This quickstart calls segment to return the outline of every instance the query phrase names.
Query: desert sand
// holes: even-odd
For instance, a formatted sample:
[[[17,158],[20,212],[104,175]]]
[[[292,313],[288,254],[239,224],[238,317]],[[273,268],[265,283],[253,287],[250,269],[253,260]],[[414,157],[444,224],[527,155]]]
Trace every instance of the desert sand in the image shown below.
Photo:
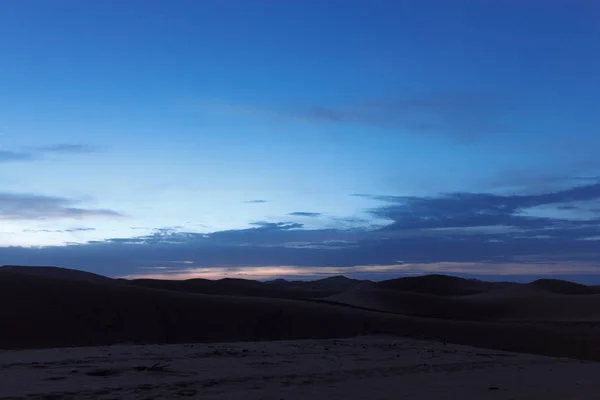
[[[17,349],[106,345],[122,343],[134,343],[138,344],[285,340],[319,338],[341,338],[369,334],[389,334],[504,350],[583,359],[600,360],[599,332],[600,326],[596,321],[565,321],[561,319],[533,323],[528,321],[470,320],[461,315],[464,311],[459,307],[450,308],[443,318],[425,317],[421,315],[404,315],[325,303],[321,300],[307,300],[204,294],[146,288],[116,281],[96,282],[17,273],[0,271],[0,317],[3,327],[0,331],[0,349]],[[595,295],[580,296],[590,314],[595,312]],[[409,300],[405,304],[420,304],[410,296],[424,294],[404,293]],[[569,301],[562,301],[568,312]]]
[[[386,336],[365,336],[340,340],[309,340],[208,344],[149,345],[145,346],[119,345],[98,347],[13,351],[0,352],[0,368],[2,379],[0,398],[55,399],[89,398],[106,399],[169,399],[173,398],[290,400],[299,399],[505,399],[594,399],[600,388],[600,364],[574,360],[487,350],[470,347]]]
[[[549,292],[531,285],[518,285],[500,288],[477,294],[454,296],[443,296],[424,293],[382,289],[375,286],[369,286],[346,291],[327,297],[326,301],[372,310],[383,311],[396,314],[467,321],[562,322],[574,322],[591,323],[600,322],[600,294],[573,295]]]
[[[407,398],[590,399],[600,388],[600,326],[600,295],[597,288],[551,280],[522,284],[480,282],[451,277],[433,276],[378,282],[362,282],[338,278],[311,283],[285,282],[267,283],[241,280],[187,281],[182,283],[134,282],[59,269],[0,268],[0,396],[53,399],[74,398],[170,398],[174,397],[284,399],[318,398],[371,399]]]

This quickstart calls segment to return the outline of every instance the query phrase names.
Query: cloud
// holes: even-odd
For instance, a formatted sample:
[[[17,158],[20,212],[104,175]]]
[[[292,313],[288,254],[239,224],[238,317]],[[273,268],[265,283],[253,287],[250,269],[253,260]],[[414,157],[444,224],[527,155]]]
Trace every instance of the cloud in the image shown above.
[[[293,266],[299,270],[306,268],[313,271],[322,268],[325,273],[328,268],[344,268],[349,271],[356,267],[359,273],[361,266],[395,265],[391,273],[402,274],[404,265],[412,265],[415,273],[433,270],[438,273],[454,272],[458,269],[444,269],[444,265],[477,265],[489,275],[502,275],[502,264],[520,265],[532,275],[545,273],[556,266],[572,266],[571,273],[581,273],[577,265],[589,265],[594,268],[600,258],[597,243],[589,240],[572,240],[579,235],[592,238],[591,231],[567,234],[546,239],[519,238],[510,233],[496,234],[448,235],[444,232],[418,232],[407,236],[380,235],[381,232],[291,229],[287,226],[279,227],[270,226],[203,234],[186,232],[156,233],[143,237],[115,239],[78,244],[31,249],[14,247],[0,248],[0,255],[6,264],[50,264],[76,268],[84,267],[89,270],[113,276],[134,275],[158,266],[165,272],[194,273],[199,267],[226,272],[262,266],[277,269],[283,266]],[[190,261],[184,268],[171,263],[179,259]]]
[[[275,230],[280,230],[299,229],[303,227],[303,225],[299,223],[285,222],[276,222],[256,221],[249,224],[256,227],[250,229],[260,229],[264,231]]]
[[[122,215],[115,211],[106,209],[92,209],[76,207],[77,201],[65,198],[30,194],[26,194],[4,193],[0,192],[0,220],[27,220],[50,219],[76,219],[97,218],[106,217],[110,218],[121,217]]]
[[[554,192],[528,195],[501,195],[485,193],[451,193],[433,197],[391,196],[383,196],[355,195],[379,200],[390,204],[370,210],[372,214],[378,217],[387,219],[392,222],[383,229],[387,230],[426,229],[443,228],[463,228],[483,226],[511,226],[526,229],[537,229],[564,226],[570,222],[561,219],[535,215],[540,206],[554,205],[558,207],[573,206],[571,203],[600,199],[600,181],[592,184],[585,185]],[[595,223],[600,220],[600,213],[595,212],[596,216],[588,223]],[[585,222],[578,222],[579,226]]]
[[[250,200],[243,202],[246,203],[253,203],[255,204],[266,203],[269,201],[261,199],[256,199],[258,200]]]
[[[24,152],[8,151],[4,150],[0,150],[0,163],[7,162],[30,161],[38,159],[35,154]]]
[[[24,151],[0,150],[0,163],[8,162],[37,161],[51,154],[85,154],[97,151],[94,147],[88,145],[74,144],[58,144],[54,145],[38,147],[34,147]]]
[[[273,117],[292,119],[316,123],[364,125],[391,129],[407,133],[448,135],[461,140],[471,140],[483,135],[503,133],[511,129],[504,121],[515,105],[499,93],[469,92],[438,92],[418,96],[390,98],[377,100],[359,100],[342,104],[267,106],[257,106],[203,103],[202,107],[207,110],[222,113],[233,113],[246,116]]]
[[[310,217],[318,217],[323,215],[322,213],[310,212],[294,212],[287,214],[291,216]]]
[[[87,153],[91,153],[97,151],[97,149],[89,145],[79,144],[56,144],[54,145],[46,146],[37,148],[38,151],[44,153],[69,153],[74,154],[83,153],[83,154]]]
[[[521,193],[541,193],[553,191],[596,182],[600,181],[600,162],[594,161],[579,161],[560,164],[555,164],[552,170],[545,169],[543,172],[534,172],[530,170],[516,169],[506,171],[481,181],[478,186],[485,190],[488,190],[496,192],[501,191],[505,192],[509,191]]]
[[[109,239],[65,246],[38,248],[0,248],[0,257],[7,263],[52,264],[68,267],[85,267],[89,270],[110,275],[133,275],[159,266],[166,274],[186,267],[238,272],[241,268],[291,266],[313,270],[324,268],[361,268],[365,266],[393,266],[398,274],[408,272],[406,265],[411,265],[410,273],[433,271],[440,273],[461,271],[482,274],[483,270],[500,275],[509,271],[514,275],[519,273],[519,265],[530,274],[564,273],[571,264],[573,274],[591,274],[589,269],[600,268],[600,252],[596,238],[600,236],[600,211],[590,211],[600,200],[600,182],[562,190],[530,195],[503,195],[480,193],[448,193],[428,197],[364,195],[381,201],[381,206],[368,210],[375,219],[387,218],[387,225],[376,226],[368,222],[346,228],[310,229],[300,223],[284,221],[278,222],[256,221],[247,228],[206,233],[188,232],[182,226],[156,229],[148,235]],[[70,215],[71,204],[68,200],[33,196],[11,200],[12,205],[30,204],[25,208],[11,211],[22,218],[47,214]],[[560,206],[587,204],[587,217],[576,218],[559,212],[539,215],[538,207],[550,207],[559,211]],[[174,259],[190,261],[184,267],[172,264]],[[2,200],[5,196],[0,198],[0,210],[7,209]]]
[[[36,233],[40,232],[47,233],[72,233],[77,232],[94,231],[97,229],[93,228],[72,228],[70,229],[26,229],[22,231],[25,232],[29,232]]]

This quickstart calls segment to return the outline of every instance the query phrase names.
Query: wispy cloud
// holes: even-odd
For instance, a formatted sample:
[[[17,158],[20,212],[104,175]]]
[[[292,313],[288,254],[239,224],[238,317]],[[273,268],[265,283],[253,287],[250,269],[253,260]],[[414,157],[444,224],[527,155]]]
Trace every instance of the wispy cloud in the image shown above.
[[[42,159],[47,156],[53,154],[84,154],[96,152],[96,148],[88,145],[76,144],[58,144],[54,145],[37,147],[32,147],[25,150],[0,150],[0,163],[13,162],[35,161]]]
[[[104,209],[97,209],[77,207],[77,201],[72,199],[31,194],[26,194],[4,193],[0,192],[0,220],[27,220],[50,219],[72,219],[103,218],[112,218],[121,217],[122,215],[114,210]]]
[[[84,153],[92,153],[98,151],[97,148],[89,145],[81,144],[57,144],[53,145],[39,147],[36,150],[43,153],[69,153],[73,154]]]
[[[508,170],[485,179],[479,182],[479,186],[485,190],[497,191],[510,191],[514,193],[527,193],[532,194],[553,191],[581,185],[585,185],[600,181],[600,162],[596,161],[585,161],[579,160],[575,162],[555,163],[550,171],[547,167],[543,172],[536,172],[525,169],[516,169]]]
[[[27,161],[31,161],[37,159],[37,157],[35,153],[21,152],[4,150],[0,150],[0,163],[9,162]]]
[[[46,233],[72,233],[79,232],[94,231],[97,229],[93,228],[72,228],[68,229],[26,229],[22,232],[37,233],[41,232]]]
[[[399,130],[406,133],[449,135],[464,140],[470,140],[484,135],[508,132],[511,128],[505,124],[507,114],[511,111],[514,105],[503,96],[497,93],[467,92],[442,92],[425,94],[421,96],[390,98],[379,100],[359,100],[342,104],[300,105],[275,106],[261,105],[255,106],[204,102],[202,108],[220,113],[251,116],[287,118],[318,123],[351,124],[374,126]]]
[[[318,217],[323,215],[322,213],[310,212],[294,212],[287,214],[291,216],[308,217]]]
[[[244,201],[244,203],[248,203],[257,204],[267,203],[269,201],[262,199],[258,199],[256,200],[252,200]]]

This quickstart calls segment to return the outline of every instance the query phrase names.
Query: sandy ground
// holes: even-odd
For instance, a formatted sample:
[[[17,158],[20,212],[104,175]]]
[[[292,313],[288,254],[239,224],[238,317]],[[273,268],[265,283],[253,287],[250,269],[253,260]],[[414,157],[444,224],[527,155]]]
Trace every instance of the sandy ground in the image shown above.
[[[528,399],[594,399],[600,390],[600,363],[487,350],[470,347],[387,336],[366,336],[340,340],[307,340],[221,344],[137,345],[119,345],[100,347],[0,351],[0,398],[55,399],[169,399],[174,398],[287,400],[300,399]]]

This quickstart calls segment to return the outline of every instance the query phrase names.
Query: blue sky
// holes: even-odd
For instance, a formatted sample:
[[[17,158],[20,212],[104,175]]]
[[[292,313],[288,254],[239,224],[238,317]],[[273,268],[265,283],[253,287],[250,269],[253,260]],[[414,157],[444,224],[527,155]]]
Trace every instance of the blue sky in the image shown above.
[[[1,3],[0,24],[0,264],[52,264],[117,276],[316,276],[332,273],[378,278],[425,272],[441,272],[489,277],[559,275],[587,282],[600,280],[600,163],[597,156],[600,146],[600,4],[592,1],[468,1],[464,0],[296,1],[164,1],[148,0],[58,1],[8,0]]]

